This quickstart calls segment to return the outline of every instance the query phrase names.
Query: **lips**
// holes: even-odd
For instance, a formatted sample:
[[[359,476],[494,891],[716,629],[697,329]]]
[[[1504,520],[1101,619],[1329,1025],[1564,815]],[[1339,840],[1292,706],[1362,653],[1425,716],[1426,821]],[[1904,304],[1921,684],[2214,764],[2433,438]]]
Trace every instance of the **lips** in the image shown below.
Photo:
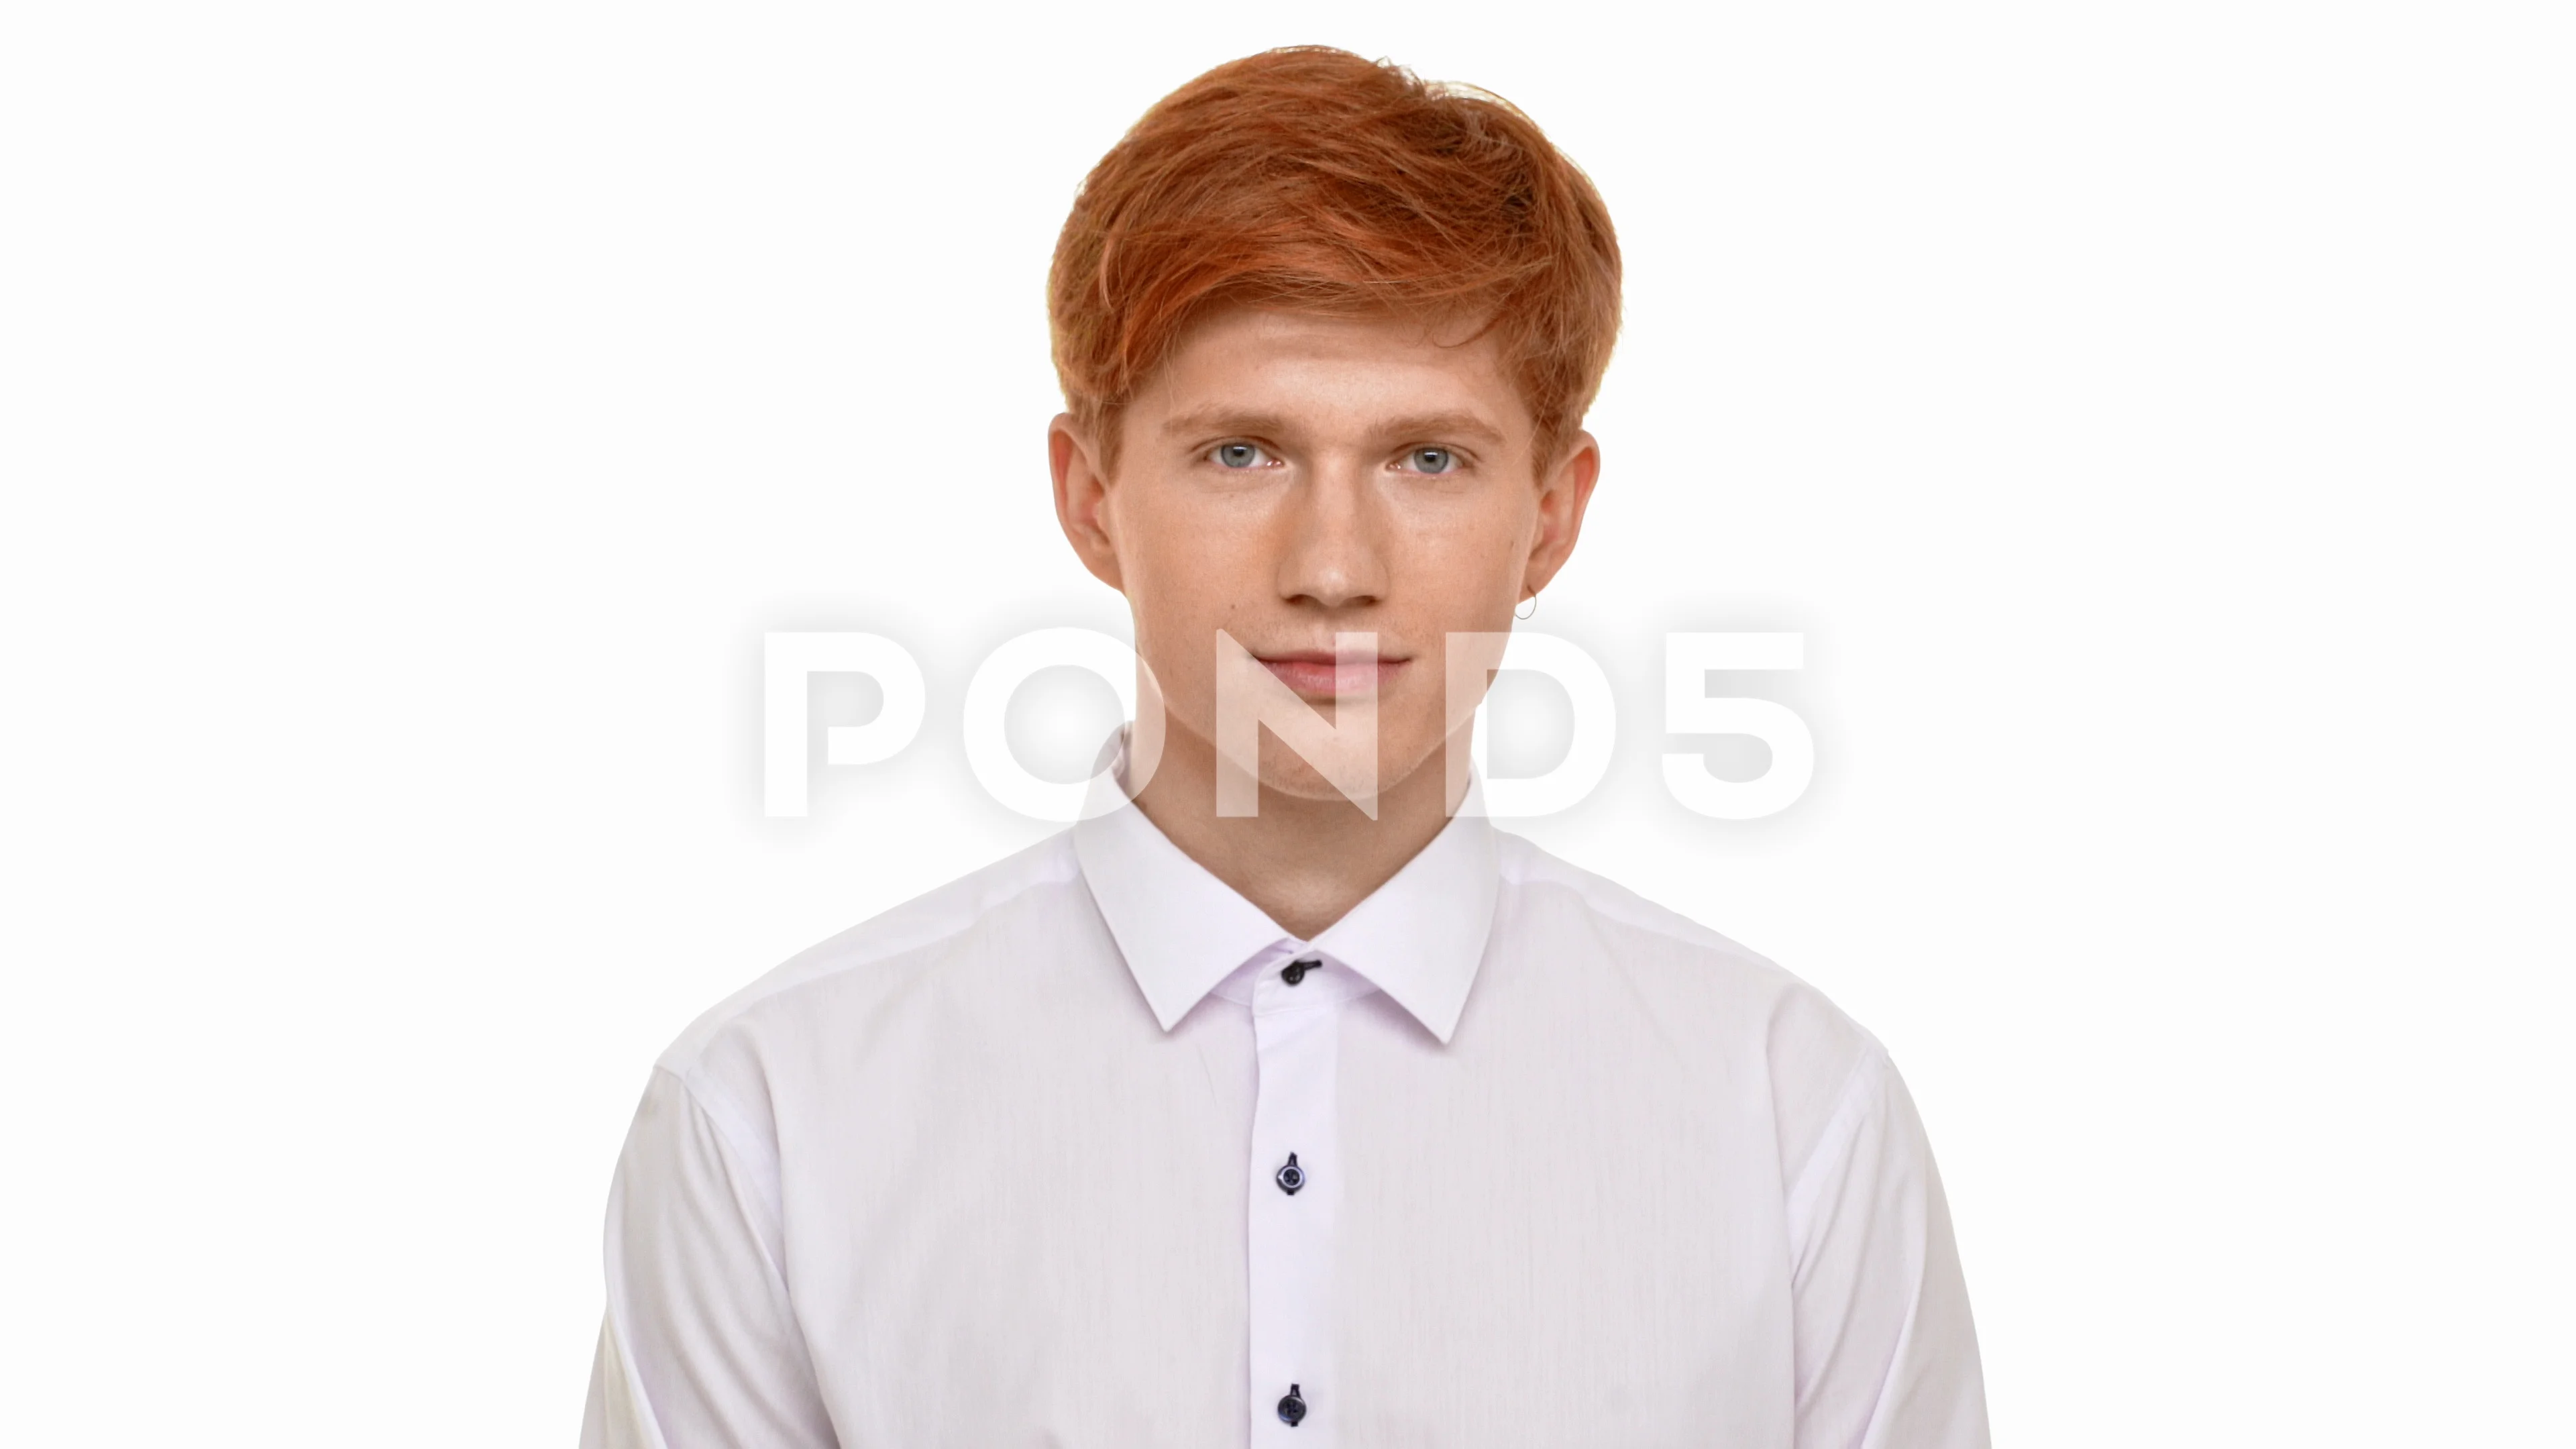
[[[1302,698],[1356,698],[1378,693],[1411,664],[1411,660],[1363,655],[1343,664],[1330,652],[1303,651],[1255,656],[1263,666]]]

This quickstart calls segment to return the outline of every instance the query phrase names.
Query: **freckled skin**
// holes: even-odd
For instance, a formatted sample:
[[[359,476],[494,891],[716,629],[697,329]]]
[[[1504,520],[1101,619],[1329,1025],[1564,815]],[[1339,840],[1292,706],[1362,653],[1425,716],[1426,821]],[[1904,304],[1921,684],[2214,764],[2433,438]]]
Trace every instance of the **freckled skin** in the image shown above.
[[[1049,430],[1058,516],[1085,566],[1129,600],[1139,651],[1164,697],[1169,727],[1162,762],[1138,804],[1176,843],[1290,929],[1311,936],[1376,887],[1446,823],[1450,800],[1444,751],[1467,747],[1444,702],[1446,634],[1508,631],[1516,603],[1546,586],[1571,552],[1600,462],[1597,441],[1578,431],[1547,461],[1533,456],[1535,424],[1487,337],[1462,345],[1413,321],[1334,318],[1238,308],[1201,321],[1122,413],[1114,478],[1099,472],[1100,451],[1063,416]],[[1370,821],[1311,764],[1263,736],[1256,817],[1215,816],[1215,633],[1221,627],[1327,717],[1340,691],[1374,690],[1378,707],[1378,819]],[[1329,664],[1336,631],[1375,631],[1382,665],[1365,676],[1335,676]]]

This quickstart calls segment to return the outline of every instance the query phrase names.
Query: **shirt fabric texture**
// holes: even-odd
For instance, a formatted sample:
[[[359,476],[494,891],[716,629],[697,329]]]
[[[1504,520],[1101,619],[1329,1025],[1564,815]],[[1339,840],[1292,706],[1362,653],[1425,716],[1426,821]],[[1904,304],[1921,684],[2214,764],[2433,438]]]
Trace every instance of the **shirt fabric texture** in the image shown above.
[[[1880,1044],[1814,990],[1754,953],[1495,828],[1470,804],[1387,883],[1313,940],[1298,940],[1184,854],[1130,803],[1115,808],[798,955],[702,1017],[658,1061],[617,1167],[606,1226],[607,1307],[581,1436],[585,1449],[718,1446],[1373,1449],[1377,1446],[1730,1446],[1734,1449],[1980,1449],[1988,1440],[1977,1345],[1941,1188],[1918,1114]]]

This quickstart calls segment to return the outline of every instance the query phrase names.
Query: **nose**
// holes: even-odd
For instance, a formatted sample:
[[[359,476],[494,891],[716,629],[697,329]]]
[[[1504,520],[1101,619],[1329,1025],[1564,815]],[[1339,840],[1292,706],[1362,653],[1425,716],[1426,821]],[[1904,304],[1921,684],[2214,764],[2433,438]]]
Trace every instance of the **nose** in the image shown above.
[[[1310,467],[1288,492],[1285,545],[1280,554],[1277,584],[1282,597],[1292,602],[1307,602],[1332,611],[1382,602],[1389,584],[1385,507],[1372,488],[1365,464],[1336,459]]]

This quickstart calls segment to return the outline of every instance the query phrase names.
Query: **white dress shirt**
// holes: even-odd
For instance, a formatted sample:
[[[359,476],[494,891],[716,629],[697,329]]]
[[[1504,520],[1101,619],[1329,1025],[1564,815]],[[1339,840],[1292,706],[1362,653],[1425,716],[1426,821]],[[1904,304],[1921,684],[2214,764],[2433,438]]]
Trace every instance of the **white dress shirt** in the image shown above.
[[[1984,1446],[1979,1356],[1940,1186],[1917,1114],[1880,1044],[1811,989],[1762,958],[1462,812],[1396,876],[1312,941],[1295,939],[1125,804],[804,952],[698,1020],[653,1071],[617,1171],[607,1222],[607,1309],[583,1430],[584,1446],[1122,1449],[1654,1446]]]

